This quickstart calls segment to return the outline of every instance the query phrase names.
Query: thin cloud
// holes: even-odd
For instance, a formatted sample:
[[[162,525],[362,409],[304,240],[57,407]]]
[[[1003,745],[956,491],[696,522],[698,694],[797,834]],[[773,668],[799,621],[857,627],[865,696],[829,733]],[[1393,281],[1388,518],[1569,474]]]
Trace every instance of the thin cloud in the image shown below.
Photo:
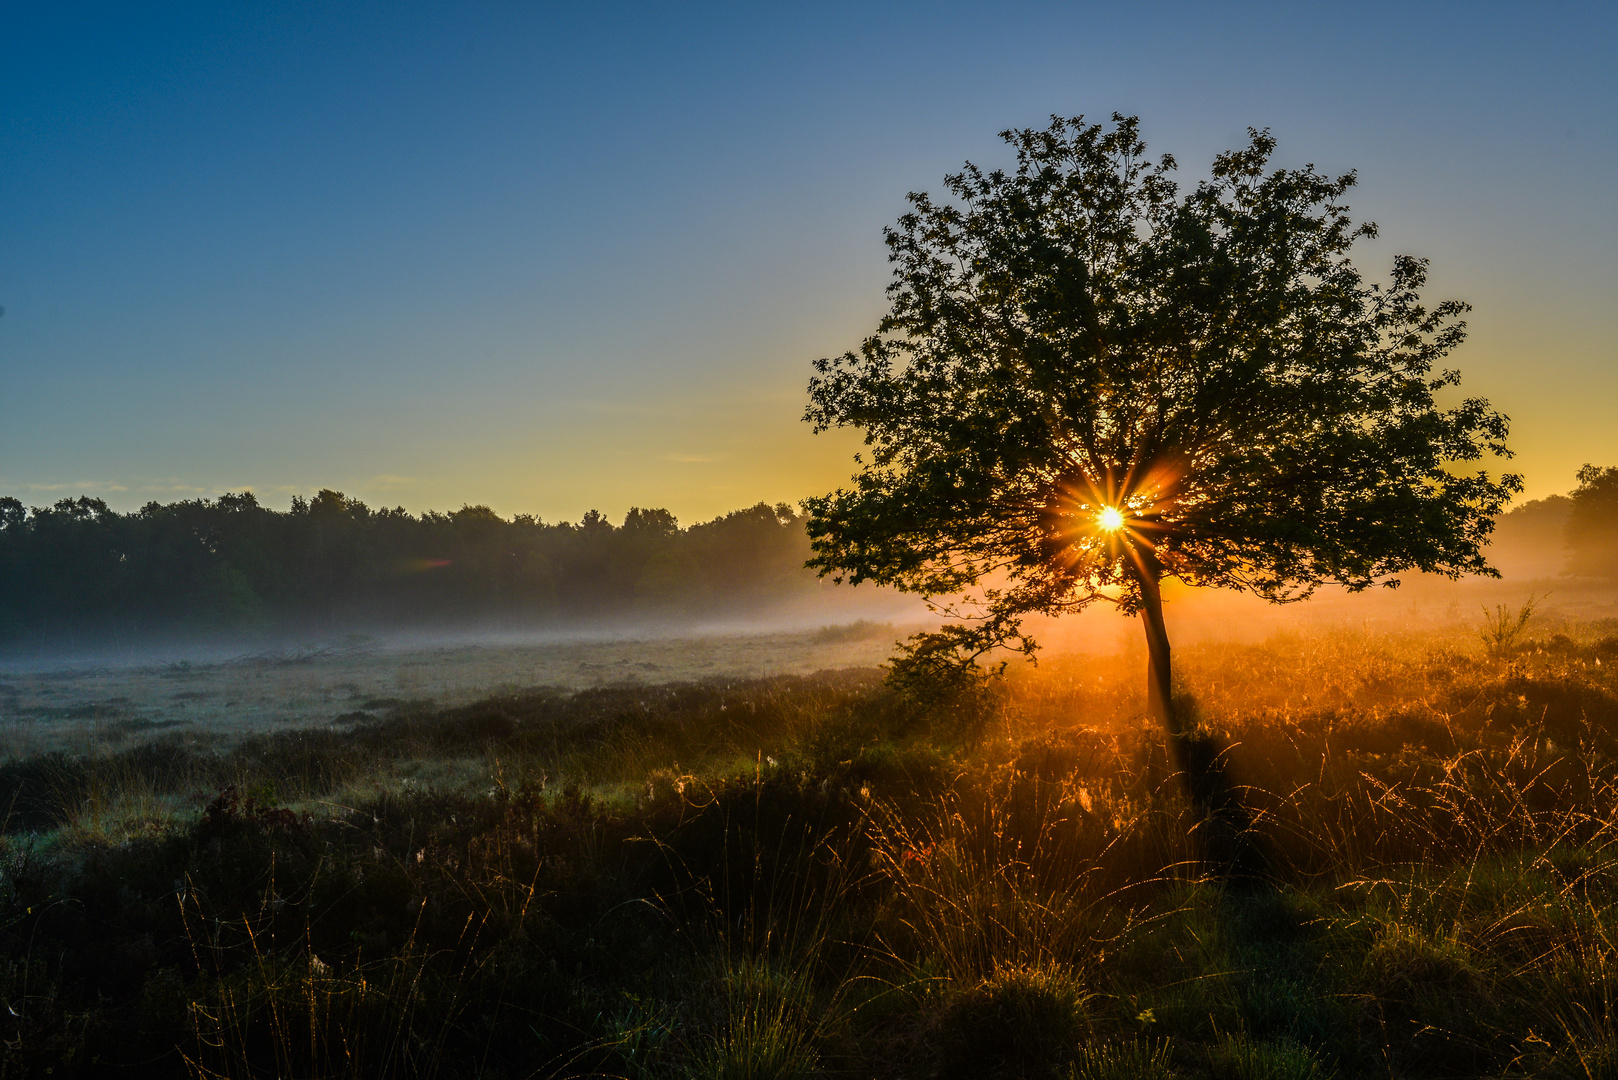
[[[172,479],[166,482],[144,484],[136,489],[142,492],[178,495],[209,495],[218,493],[221,489],[211,486],[200,486],[181,482],[177,480]],[[121,488],[111,490],[128,490]]]
[[[23,483],[6,485],[24,491],[42,493],[101,491],[112,492],[123,492],[129,489],[123,485],[90,481],[80,481],[71,483]]]

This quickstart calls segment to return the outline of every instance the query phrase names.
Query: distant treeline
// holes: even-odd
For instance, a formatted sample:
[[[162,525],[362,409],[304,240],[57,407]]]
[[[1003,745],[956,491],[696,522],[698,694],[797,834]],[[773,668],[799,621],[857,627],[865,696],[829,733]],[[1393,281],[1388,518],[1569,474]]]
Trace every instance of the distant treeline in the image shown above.
[[[323,490],[311,499],[295,498],[289,512],[265,508],[250,492],[146,507],[119,514],[99,499],[82,497],[31,510],[12,497],[0,497],[0,645],[67,643],[189,633],[306,634],[389,626],[511,626],[587,623],[629,617],[686,617],[754,611],[818,588],[814,575],[802,567],[809,553],[803,518],[786,504],[755,506],[683,529],[666,509],[632,509],[618,526],[593,510],[577,523],[546,523],[525,514],[506,520],[483,505],[416,516],[402,509],[374,509],[337,491]]]
[[[666,509],[632,509],[618,526],[593,510],[578,522],[545,523],[526,514],[505,520],[484,505],[416,516],[401,508],[375,509],[333,490],[294,499],[289,511],[270,510],[248,492],[117,512],[88,496],[30,509],[13,497],[0,497],[0,647],[124,641],[147,636],[316,634],[390,627],[543,627],[642,618],[674,619],[760,612],[821,587],[803,565],[809,553],[804,519],[786,504],[761,504],[683,529]],[[1583,467],[1573,493],[1531,502],[1500,517],[1489,558],[1509,577],[1576,575],[1618,578],[1618,468]]]

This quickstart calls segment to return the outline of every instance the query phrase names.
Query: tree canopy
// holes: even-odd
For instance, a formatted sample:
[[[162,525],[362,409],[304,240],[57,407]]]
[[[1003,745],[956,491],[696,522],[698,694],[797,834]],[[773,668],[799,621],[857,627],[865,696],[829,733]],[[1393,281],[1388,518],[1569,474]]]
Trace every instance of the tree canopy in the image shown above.
[[[1586,463],[1577,473],[1578,486],[1571,495],[1571,504],[1566,526],[1566,544],[1570,554],[1569,572],[1582,575],[1603,576],[1618,575],[1618,467],[1600,467]]]
[[[945,178],[947,199],[912,192],[909,211],[884,233],[893,269],[888,312],[858,349],[816,362],[806,419],[819,431],[847,425],[863,430],[867,447],[851,486],[808,501],[814,568],[842,579],[877,581],[931,597],[962,623],[912,640],[912,656],[967,664],[995,645],[1034,649],[1020,626],[1024,615],[1071,613],[1104,598],[1127,614],[1145,613],[1163,695],[1168,672],[1158,593],[1161,578],[1250,591],[1274,601],[1301,599],[1326,582],[1358,591],[1408,572],[1492,574],[1481,549],[1520,478],[1457,467],[1487,454],[1506,455],[1507,418],[1476,397],[1441,406],[1437,397],[1460,378],[1434,365],[1464,339],[1463,302],[1423,303],[1426,261],[1398,256],[1386,284],[1364,281],[1347,252],[1376,227],[1352,222],[1343,199],[1356,177],[1269,166],[1276,140],[1250,128],[1247,146],[1217,156],[1208,179],[1182,193],[1171,156],[1148,160],[1136,118],[1113,115],[1110,125],[1053,117],[1049,128],[1003,132],[1017,159],[1012,172],[966,166]]]

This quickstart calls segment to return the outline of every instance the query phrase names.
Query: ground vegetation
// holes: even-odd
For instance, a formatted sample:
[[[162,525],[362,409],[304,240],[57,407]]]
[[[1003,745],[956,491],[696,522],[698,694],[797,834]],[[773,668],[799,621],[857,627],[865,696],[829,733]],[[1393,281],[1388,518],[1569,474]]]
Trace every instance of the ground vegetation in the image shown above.
[[[1126,657],[1053,659],[955,707],[917,705],[868,669],[749,681],[524,691],[446,710],[407,706],[345,727],[273,732],[217,747],[196,731],[89,753],[15,757],[0,764],[0,1063],[5,1075],[565,1077],[1601,1077],[1618,1061],[1618,624],[1557,625],[1535,613],[1448,637],[1399,637],[1347,632],[1186,649],[1182,665],[1206,757],[1246,816],[1240,849],[1197,842],[1209,818],[1188,803],[1160,727],[1144,718]]]

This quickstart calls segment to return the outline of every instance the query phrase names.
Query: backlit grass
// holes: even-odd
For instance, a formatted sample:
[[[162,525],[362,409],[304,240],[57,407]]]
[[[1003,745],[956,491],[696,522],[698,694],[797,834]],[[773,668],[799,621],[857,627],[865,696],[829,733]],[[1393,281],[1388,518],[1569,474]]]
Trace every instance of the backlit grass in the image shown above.
[[[1599,1077],[1618,1067],[1618,674],[1618,627],[1586,624],[1485,648],[1479,637],[1351,634],[1182,650],[1182,692],[1202,724],[1194,752],[1218,779],[1219,800],[1193,802],[1170,747],[1137,717],[1129,659],[1053,660],[1002,685],[971,714],[898,700],[871,669],[749,680],[522,691],[448,709],[399,706],[342,726],[260,733],[223,744],[177,732],[121,749],[15,757],[0,767],[7,836],[0,845],[0,1026],[6,1075],[378,1076],[875,1077]]]

